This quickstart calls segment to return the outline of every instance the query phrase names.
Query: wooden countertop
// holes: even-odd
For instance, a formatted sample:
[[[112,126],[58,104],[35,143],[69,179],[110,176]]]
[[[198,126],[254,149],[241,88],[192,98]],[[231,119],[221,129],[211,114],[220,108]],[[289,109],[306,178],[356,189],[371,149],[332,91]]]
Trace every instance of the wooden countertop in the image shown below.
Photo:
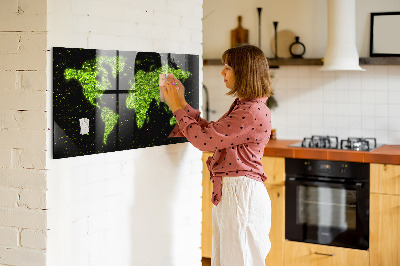
[[[264,156],[271,156],[291,158],[311,159],[322,160],[347,161],[358,162],[373,163],[396,164],[400,164],[400,145],[384,145],[368,152],[364,151],[338,150],[324,149],[312,148],[290,147],[289,145],[302,141],[300,140],[270,140],[264,151]]]

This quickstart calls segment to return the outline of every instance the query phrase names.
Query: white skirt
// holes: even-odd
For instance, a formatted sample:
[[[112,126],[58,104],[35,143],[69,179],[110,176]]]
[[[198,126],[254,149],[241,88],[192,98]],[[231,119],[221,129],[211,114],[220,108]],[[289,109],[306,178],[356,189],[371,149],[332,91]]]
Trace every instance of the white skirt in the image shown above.
[[[212,248],[212,266],[260,266],[265,265],[265,259],[271,247],[269,235],[271,224],[271,202],[267,191],[263,183],[244,176],[238,177],[222,177],[222,195],[221,200],[217,206],[213,205],[212,218],[213,227]]]

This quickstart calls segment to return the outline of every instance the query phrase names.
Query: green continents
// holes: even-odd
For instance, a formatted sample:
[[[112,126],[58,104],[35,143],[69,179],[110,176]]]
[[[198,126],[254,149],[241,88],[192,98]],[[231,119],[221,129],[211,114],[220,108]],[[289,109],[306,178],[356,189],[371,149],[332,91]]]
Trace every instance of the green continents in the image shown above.
[[[136,113],[137,123],[138,128],[141,128],[145,122],[148,122],[148,116],[146,115],[151,102],[152,102],[153,98],[159,106],[160,104],[159,75],[159,74],[170,73],[174,74],[175,77],[183,82],[192,75],[189,71],[183,71],[180,69],[174,69],[166,65],[150,72],[145,72],[141,70],[138,71],[135,76],[135,82],[130,84],[131,86],[128,97],[126,100],[126,106],[130,109],[134,109]],[[170,125],[176,124],[176,119],[172,116],[170,120]],[[167,106],[164,105],[165,111],[170,112]]]
[[[85,98],[94,106],[101,109],[101,117],[105,124],[103,141],[106,145],[108,134],[112,131],[118,120],[118,114],[116,114],[110,109],[106,107],[101,107],[102,97],[105,90],[111,89],[113,84],[109,78],[113,78],[114,83],[119,72],[124,70],[126,63],[126,58],[115,56],[99,56],[95,58],[85,61],[82,66],[82,69],[65,69],[64,76],[66,80],[76,79],[82,87]]]
[[[78,70],[74,69],[65,69],[64,76],[66,80],[74,79],[78,80],[81,85],[83,89],[83,93],[86,99],[93,105],[97,107],[100,107],[97,101],[103,95],[104,91],[113,87],[108,74],[109,70],[115,79],[118,73],[124,69],[126,59],[121,57],[115,56],[110,57],[108,56],[99,56],[94,59],[88,60],[83,63],[82,68]]]
[[[105,124],[103,142],[106,146],[109,134],[114,130],[119,118],[119,114],[115,113],[108,107],[106,102],[102,100],[105,90],[118,90],[112,86],[117,86],[117,77],[121,74],[125,76],[133,75],[134,72],[132,68],[127,66],[126,62],[126,58],[118,56],[99,56],[95,58],[85,61],[82,65],[82,69],[66,69],[63,77],[67,80],[77,80],[82,87],[82,91],[85,97],[91,105],[100,109],[101,117]],[[175,69],[166,65],[152,71],[146,72],[140,69],[129,82],[129,95],[126,100],[126,107],[129,109],[134,109],[136,114],[136,120],[138,128],[142,128],[145,123],[149,121],[148,110],[152,101],[155,100],[156,104],[160,106],[159,74],[166,73],[172,73],[175,77],[183,82],[192,75],[189,71],[184,71],[180,69]],[[171,115],[170,125],[176,124],[175,118]],[[170,112],[168,106],[164,105],[165,112]],[[118,88],[121,90],[127,90],[124,88]]]
[[[104,141],[103,139],[104,144],[106,144],[108,135],[110,134],[117,123],[118,121],[119,115],[114,113],[112,110],[107,107],[103,107],[101,111],[101,117],[105,124]]]

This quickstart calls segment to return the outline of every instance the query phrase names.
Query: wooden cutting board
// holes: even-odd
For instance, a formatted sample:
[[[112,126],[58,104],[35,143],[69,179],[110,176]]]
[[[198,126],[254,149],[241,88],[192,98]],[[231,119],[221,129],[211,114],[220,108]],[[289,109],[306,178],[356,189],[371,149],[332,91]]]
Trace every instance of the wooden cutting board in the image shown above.
[[[242,17],[240,16],[238,16],[238,26],[236,29],[232,30],[231,31],[231,48],[235,47],[239,44],[241,44],[248,43],[249,35],[249,31],[241,26]]]

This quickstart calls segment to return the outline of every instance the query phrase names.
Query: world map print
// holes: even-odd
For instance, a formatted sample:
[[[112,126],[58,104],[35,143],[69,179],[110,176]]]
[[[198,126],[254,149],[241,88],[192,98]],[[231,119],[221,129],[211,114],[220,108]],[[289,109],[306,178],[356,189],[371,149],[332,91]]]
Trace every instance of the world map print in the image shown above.
[[[182,82],[185,87],[185,98],[191,106],[198,109],[199,85],[199,55],[125,51],[71,48],[53,47],[53,159],[62,158],[123,150],[141,148],[185,142],[185,138],[167,138],[176,122],[171,112],[166,104],[160,101],[159,74],[172,74]]]

